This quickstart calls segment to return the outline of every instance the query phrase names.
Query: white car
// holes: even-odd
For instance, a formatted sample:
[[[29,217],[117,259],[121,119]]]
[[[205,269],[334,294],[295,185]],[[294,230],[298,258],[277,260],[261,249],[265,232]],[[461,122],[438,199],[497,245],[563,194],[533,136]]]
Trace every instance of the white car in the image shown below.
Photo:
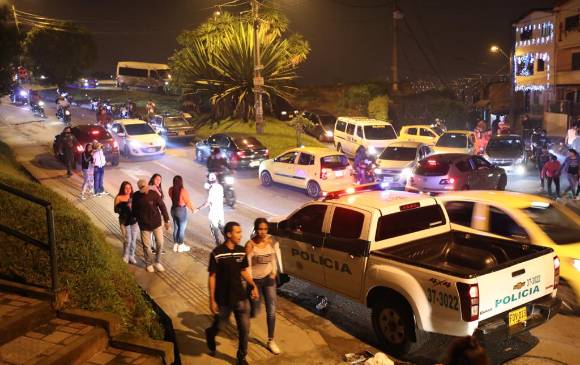
[[[166,147],[166,142],[151,126],[142,120],[134,119],[124,119],[114,121],[111,127],[113,137],[118,143],[120,152],[127,157],[136,156],[136,157],[145,156],[149,156],[164,155]]]
[[[305,147],[291,149],[272,159],[262,161],[259,167],[259,178],[263,186],[270,186],[273,182],[306,189],[307,194],[314,198],[320,197],[324,192],[340,190],[353,185],[354,181],[353,171],[346,155],[328,148],[312,147]]]
[[[375,174],[380,181],[387,187],[391,189],[404,189],[408,179],[412,174],[413,169],[418,161],[428,156],[432,153],[431,149],[426,145],[420,142],[414,142],[396,141],[387,146],[379,156],[376,161],[377,168],[375,170]]]
[[[560,273],[560,284],[557,292],[563,302],[562,307],[567,312],[574,312],[580,308],[580,217],[563,205],[546,198],[527,194],[495,191],[465,191],[444,194],[438,197],[443,202],[448,213],[452,228],[472,234],[481,234],[492,237],[504,238],[519,241],[525,244],[530,243],[552,248],[559,257],[561,262]]]
[[[447,153],[475,154],[475,136],[473,132],[465,130],[452,130],[446,132],[440,136],[433,148],[435,154]]]

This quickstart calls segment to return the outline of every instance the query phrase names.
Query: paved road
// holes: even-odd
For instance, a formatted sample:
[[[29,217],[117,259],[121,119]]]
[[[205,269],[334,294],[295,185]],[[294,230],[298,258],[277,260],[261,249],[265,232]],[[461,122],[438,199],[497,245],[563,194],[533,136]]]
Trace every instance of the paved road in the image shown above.
[[[506,343],[488,344],[490,352],[496,364],[518,356],[532,349],[526,356],[513,361],[518,364],[533,363],[558,363],[573,364],[575,351],[580,344],[580,338],[571,328],[580,328],[580,318],[559,316],[548,324],[534,331],[534,336],[524,336]],[[205,179],[205,168],[193,162],[194,151],[192,145],[171,146],[164,157],[152,160],[122,160],[119,166],[106,168],[105,177],[105,187],[111,194],[115,194],[121,182],[125,180],[135,183],[140,178],[148,178],[154,173],[160,173],[164,178],[164,190],[170,186],[172,177],[176,174],[181,174],[194,202],[202,202],[205,198],[203,186]],[[62,170],[63,166],[51,157],[52,138],[63,129],[63,124],[51,117],[55,112],[47,110],[50,119],[39,122],[27,109],[4,104],[0,108],[0,134],[3,140],[9,138],[9,143],[30,156],[31,160],[42,161],[43,168]],[[234,210],[226,209],[226,219],[239,221],[244,226],[246,238],[254,218],[261,216],[285,215],[309,199],[302,191],[279,186],[267,188],[259,186],[255,170],[239,171],[236,175],[236,187],[240,202]],[[376,341],[369,324],[369,309],[299,280],[293,280],[282,289],[282,295],[303,308],[315,313],[316,295],[326,295],[330,301],[328,311],[323,315],[336,326],[367,344],[375,347]],[[185,240],[194,247],[193,254],[204,261],[213,246],[204,211],[190,218]],[[439,336],[409,359],[418,364],[429,364],[440,357],[449,339]],[[508,189],[518,191],[537,192],[538,180],[534,175],[508,180]],[[94,113],[76,107],[73,111],[73,124],[83,122],[94,122]],[[331,333],[323,336],[328,343],[333,341]],[[171,205],[168,198],[166,204]]]

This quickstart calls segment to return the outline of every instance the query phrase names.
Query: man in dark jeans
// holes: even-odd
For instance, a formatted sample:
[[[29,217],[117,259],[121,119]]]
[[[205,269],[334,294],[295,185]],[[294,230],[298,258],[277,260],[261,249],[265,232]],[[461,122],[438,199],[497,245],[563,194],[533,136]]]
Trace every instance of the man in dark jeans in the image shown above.
[[[71,132],[71,127],[66,127],[60,137],[60,142],[59,151],[61,155],[63,155],[64,162],[66,166],[67,172],[68,177],[72,176],[72,170],[76,169],[75,156],[75,148],[78,143],[76,138]]]
[[[237,365],[247,364],[246,358],[250,325],[250,309],[248,297],[248,289],[251,288],[251,297],[256,300],[259,295],[258,291],[248,270],[248,261],[245,250],[240,244],[242,237],[241,226],[235,222],[228,222],[223,229],[227,241],[214,249],[210,256],[208,271],[209,275],[208,285],[209,291],[210,310],[215,317],[212,326],[205,331],[207,345],[211,355],[215,355],[216,347],[215,337],[228,321],[232,311],[234,314],[238,330],[239,342],[237,357]],[[247,290],[242,283],[242,278],[246,281],[248,288]]]

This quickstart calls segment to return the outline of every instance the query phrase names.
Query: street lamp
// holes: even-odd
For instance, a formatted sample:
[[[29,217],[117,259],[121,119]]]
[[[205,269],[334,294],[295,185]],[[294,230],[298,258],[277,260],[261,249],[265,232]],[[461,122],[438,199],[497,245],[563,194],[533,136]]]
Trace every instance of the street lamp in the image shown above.
[[[498,46],[493,44],[490,48],[491,53],[500,53],[508,60],[509,66],[510,93],[510,104],[509,121],[512,126],[515,126],[515,100],[514,96],[515,78],[514,73],[515,67],[513,58],[514,52],[513,47],[511,50],[509,55]]]
[[[490,47],[490,51],[493,53],[500,53],[509,60],[510,60],[510,57],[499,47],[495,45],[493,45]]]

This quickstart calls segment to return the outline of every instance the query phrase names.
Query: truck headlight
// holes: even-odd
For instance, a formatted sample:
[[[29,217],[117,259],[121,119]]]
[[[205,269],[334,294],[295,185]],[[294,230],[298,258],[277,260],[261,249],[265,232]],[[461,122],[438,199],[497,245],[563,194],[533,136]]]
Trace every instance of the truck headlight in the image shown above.
[[[408,179],[412,174],[412,169],[407,167],[408,168],[404,168],[401,172],[400,175],[403,179]]]
[[[578,271],[580,271],[580,259],[573,259],[572,262],[572,266]]]

